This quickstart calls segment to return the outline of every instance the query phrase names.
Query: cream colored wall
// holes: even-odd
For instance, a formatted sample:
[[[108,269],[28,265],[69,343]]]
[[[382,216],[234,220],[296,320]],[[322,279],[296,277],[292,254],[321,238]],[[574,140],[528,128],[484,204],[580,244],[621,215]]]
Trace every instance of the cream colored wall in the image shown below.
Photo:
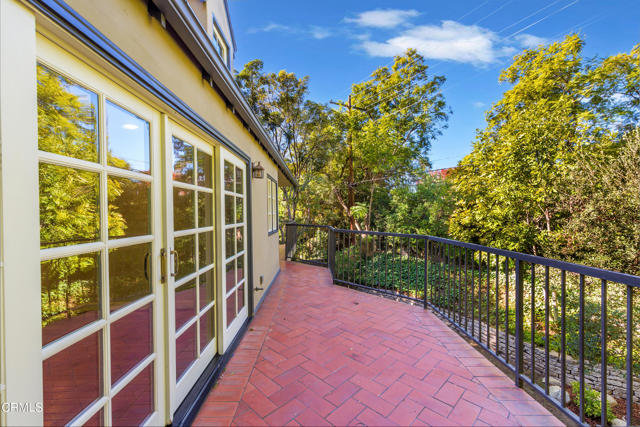
[[[227,109],[223,100],[202,78],[200,69],[193,63],[159,22],[148,15],[146,2],[134,0],[111,0],[107,2],[91,2],[84,0],[69,0],[66,2],[120,48],[161,82],[250,157],[252,162],[260,161],[265,168],[265,172],[276,178],[279,174],[276,165],[268,156],[265,150],[250,135],[236,116]],[[277,233],[268,237],[266,179],[253,180],[252,189],[253,275],[254,287],[265,287],[270,283],[279,269]],[[257,291],[254,295],[254,304],[259,301],[261,293]],[[263,276],[263,286],[260,285],[260,276]],[[168,112],[172,118],[176,117],[174,113]]]

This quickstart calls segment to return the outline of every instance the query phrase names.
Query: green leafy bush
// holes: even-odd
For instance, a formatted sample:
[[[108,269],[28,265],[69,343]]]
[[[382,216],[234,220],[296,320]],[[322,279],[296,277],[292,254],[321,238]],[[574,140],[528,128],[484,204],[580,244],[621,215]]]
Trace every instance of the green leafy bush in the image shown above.
[[[584,397],[585,398],[584,405],[585,416],[595,419],[599,419],[601,416],[601,394],[589,386],[585,384]],[[573,399],[574,403],[578,406],[580,405],[580,385],[577,381],[572,383]],[[610,403],[607,401],[607,421],[610,423],[615,418]]]

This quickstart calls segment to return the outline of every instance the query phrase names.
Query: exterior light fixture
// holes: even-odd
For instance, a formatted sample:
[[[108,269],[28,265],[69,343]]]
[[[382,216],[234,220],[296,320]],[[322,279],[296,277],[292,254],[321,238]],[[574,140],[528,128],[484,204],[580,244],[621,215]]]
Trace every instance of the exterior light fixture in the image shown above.
[[[252,177],[258,179],[263,179],[264,177],[264,167],[261,166],[260,162],[256,162],[258,163],[252,163]]]

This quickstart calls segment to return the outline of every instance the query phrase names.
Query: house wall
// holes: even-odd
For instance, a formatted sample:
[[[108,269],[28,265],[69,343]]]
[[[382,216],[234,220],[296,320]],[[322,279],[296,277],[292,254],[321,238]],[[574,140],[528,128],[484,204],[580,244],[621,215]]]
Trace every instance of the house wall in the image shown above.
[[[201,71],[161,25],[159,21],[149,16],[145,2],[128,0],[111,0],[107,2],[88,2],[84,0],[69,0],[68,4],[138,63],[160,81],[249,156],[253,162],[260,162],[265,169],[265,173],[277,178],[280,174],[275,164],[246,130],[231,110],[227,109],[224,101],[215,90],[202,78]],[[268,235],[267,212],[267,178],[259,180],[252,180],[251,192],[253,239],[253,282],[255,287],[265,287],[269,285],[279,270],[278,249],[278,234]],[[258,304],[263,291],[254,292],[254,305]],[[135,28],[136,37],[131,37],[131,28]],[[222,1],[216,0],[220,7],[224,7]],[[260,276],[264,284],[260,286]]]
[[[97,55],[94,51],[38,13],[26,0],[1,0],[0,8],[0,257],[0,402],[43,403],[43,363],[51,346],[42,347],[40,251],[38,188],[38,134],[36,60],[44,45],[54,45],[60,55],[57,68],[77,77],[82,84],[94,79],[107,89],[103,93],[128,99],[145,106],[144,111],[153,111],[151,138],[158,149],[150,155],[160,164],[160,134],[166,130],[168,121],[174,121],[214,147],[223,144],[175,111]],[[146,1],[139,0],[111,0],[107,2],[91,2],[84,0],[67,0],[68,5],[185,103],[249,159],[249,164],[259,161],[265,169],[265,176],[282,177],[281,171],[208,81],[203,80],[201,69],[158,19],[149,15]],[[279,271],[277,234],[269,235],[267,212],[267,178],[250,180],[249,211],[252,251],[252,276],[250,281],[256,288],[267,288]],[[162,337],[171,318],[172,307],[165,305],[163,286],[160,282],[160,262],[153,264],[154,335],[155,403],[154,422],[169,423],[176,412],[175,406],[169,407],[170,358],[172,341]],[[153,199],[155,216],[153,253],[159,257],[159,249],[167,244],[162,222],[168,216],[160,214],[163,202],[159,184]],[[41,425],[43,420],[42,410],[36,407],[30,412],[0,413],[0,425]],[[107,337],[105,318],[101,319],[88,326]],[[111,407],[105,391],[92,407]],[[254,307],[258,305],[265,290],[253,294]],[[217,259],[218,279],[224,265]],[[101,372],[109,372],[106,361]],[[220,230],[216,230],[217,239],[223,238]],[[157,172],[153,180],[161,181]],[[89,418],[89,411],[80,414]],[[111,387],[105,380],[103,388]]]

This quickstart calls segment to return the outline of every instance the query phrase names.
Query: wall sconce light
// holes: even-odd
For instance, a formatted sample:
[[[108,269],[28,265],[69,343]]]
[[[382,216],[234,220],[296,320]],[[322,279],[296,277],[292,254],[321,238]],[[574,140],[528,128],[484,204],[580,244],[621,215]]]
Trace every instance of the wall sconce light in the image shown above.
[[[264,167],[261,166],[260,162],[256,162],[258,163],[252,163],[252,177],[258,179],[263,179],[264,177]]]

